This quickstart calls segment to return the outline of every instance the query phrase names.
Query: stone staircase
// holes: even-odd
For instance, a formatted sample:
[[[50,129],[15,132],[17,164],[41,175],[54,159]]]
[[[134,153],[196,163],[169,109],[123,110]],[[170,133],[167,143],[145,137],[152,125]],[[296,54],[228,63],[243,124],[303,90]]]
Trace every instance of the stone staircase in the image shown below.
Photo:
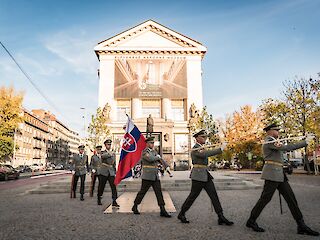
[[[217,190],[242,190],[262,188],[260,187],[262,186],[257,184],[252,181],[253,180],[240,178],[233,176],[229,176],[213,174],[214,176],[214,182]],[[49,194],[66,193],[70,193],[70,188],[71,176],[67,176],[60,179],[59,181],[42,183],[41,185],[34,189],[28,191],[29,194]],[[190,191],[191,187],[191,181],[188,176],[183,176],[179,175],[172,178],[166,177],[161,178],[161,185],[163,191]],[[141,185],[141,179],[130,179],[128,180],[123,180],[117,187],[118,192],[139,192]],[[85,186],[85,193],[88,193],[90,188],[91,180],[89,176],[87,176]],[[106,183],[105,192],[109,192],[111,191],[110,187],[108,183]],[[98,181],[96,181],[95,194],[96,194],[98,185]],[[77,189],[79,189],[80,185],[80,180],[79,178]]]

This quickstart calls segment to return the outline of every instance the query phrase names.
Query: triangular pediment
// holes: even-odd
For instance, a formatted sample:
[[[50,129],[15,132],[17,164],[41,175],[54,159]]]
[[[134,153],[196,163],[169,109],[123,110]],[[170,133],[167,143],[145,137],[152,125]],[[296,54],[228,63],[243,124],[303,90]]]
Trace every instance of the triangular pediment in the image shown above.
[[[123,46],[124,48],[129,47],[138,48],[138,49],[146,47],[146,48],[150,48],[154,47],[159,48],[182,48],[184,47],[180,45],[175,42],[156,33],[151,30],[150,31],[146,31],[142,33],[141,34],[129,39],[126,41],[119,42],[119,44],[115,46],[122,48]]]
[[[151,50],[185,51],[201,51],[202,53],[206,52],[206,48],[200,43],[194,40],[172,30],[162,25],[151,20],[149,20],[141,24],[117,35],[101,42],[95,47],[95,51],[119,51],[117,50],[123,51],[146,50],[146,51]]]

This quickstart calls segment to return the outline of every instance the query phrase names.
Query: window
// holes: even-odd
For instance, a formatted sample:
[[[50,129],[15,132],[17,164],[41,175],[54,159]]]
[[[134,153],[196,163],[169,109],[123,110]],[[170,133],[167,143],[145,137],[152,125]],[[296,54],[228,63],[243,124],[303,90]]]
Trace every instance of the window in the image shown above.
[[[161,112],[160,107],[161,103],[160,99],[145,99],[143,100],[142,101],[142,117],[145,118],[149,116],[151,114],[153,118],[160,118],[161,114]]]
[[[142,110],[142,117],[149,117],[150,113],[152,117],[155,118],[160,118],[160,107],[143,107]]]
[[[173,100],[171,101],[172,115],[172,119],[175,121],[183,121],[185,120],[184,113],[184,100],[180,99],[176,99],[178,100]]]
[[[130,107],[117,107],[116,112],[116,120],[119,121],[124,121],[124,123],[127,119],[126,113],[127,114],[128,114],[130,117],[131,113]]]
[[[179,107],[173,107],[172,110],[172,117],[174,121],[184,121],[184,109]]]

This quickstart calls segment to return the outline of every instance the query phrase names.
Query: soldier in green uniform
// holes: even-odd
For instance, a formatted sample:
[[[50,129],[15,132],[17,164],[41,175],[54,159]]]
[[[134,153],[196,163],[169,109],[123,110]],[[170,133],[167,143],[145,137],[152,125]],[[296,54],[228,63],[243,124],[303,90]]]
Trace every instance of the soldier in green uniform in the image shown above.
[[[96,180],[100,174],[101,158],[101,152],[102,146],[96,146],[96,153],[91,157],[90,166],[91,172],[91,176],[92,180],[90,190],[90,197],[93,197],[94,187],[95,189],[95,184]]]
[[[183,223],[189,223],[185,215],[202,190],[204,188],[209,196],[214,207],[214,209],[218,216],[218,224],[220,225],[224,224],[229,225],[233,225],[232,221],[227,220],[223,214],[223,210],[220,203],[213,181],[213,177],[211,175],[208,171],[208,157],[216,155],[221,154],[226,145],[224,142],[221,147],[216,149],[210,150],[200,149],[191,151],[191,155],[193,167],[191,172],[191,176],[192,182],[191,191],[189,195],[183,204],[180,212],[178,215],[178,219]],[[203,146],[208,136],[205,130],[201,130],[192,136],[196,139],[196,143],[193,148],[194,150]]]
[[[116,201],[117,197],[117,191],[116,187],[114,183],[115,175],[115,170],[116,158],[115,154],[111,149],[112,140],[111,139],[107,139],[104,143],[104,144],[106,148],[105,150],[101,152],[101,163],[99,171],[99,179],[98,192],[97,199],[98,205],[102,205],[101,200],[101,198],[103,194],[106,183],[108,180],[112,193],[112,206],[115,207],[120,207]]]
[[[266,142],[263,146],[263,154],[265,163],[262,172],[261,178],[265,180],[264,187],[260,198],[252,210],[249,218],[246,224],[247,227],[252,229],[257,232],[264,232],[265,230],[257,225],[256,220],[264,208],[270,201],[274,193],[277,189],[286,201],[293,216],[297,223],[297,233],[317,236],[319,235],[319,233],[309,228],[304,222],[303,217],[294,194],[288,182],[288,179],[286,175],[283,171],[283,158],[282,156],[283,152],[292,151],[306,146],[312,140],[313,136],[307,136],[305,141],[301,141],[294,144],[283,145],[282,143],[276,142],[268,143],[268,142],[277,140],[279,136],[279,126],[274,123],[264,128],[267,134],[265,141]]]
[[[166,217],[170,218],[172,216],[165,210],[165,204],[162,193],[161,189],[161,185],[158,174],[158,162],[161,161],[161,157],[154,149],[154,137],[149,137],[146,139],[147,147],[143,150],[141,159],[142,169],[142,182],[141,189],[138,193],[134,201],[134,206],[133,204],[132,210],[134,214],[141,214],[138,210],[138,206],[142,201],[143,198],[147,192],[151,185],[152,186],[156,196],[158,204],[160,208],[160,217]]]
[[[76,194],[77,183],[80,176],[81,181],[80,190],[81,197],[80,198],[81,201],[85,200],[84,199],[84,195],[85,181],[86,173],[89,168],[88,163],[88,157],[84,152],[85,146],[81,144],[78,148],[79,150],[79,154],[74,154],[73,159],[72,157],[71,164],[72,174],[74,174],[72,185],[73,195],[75,199],[76,195]]]

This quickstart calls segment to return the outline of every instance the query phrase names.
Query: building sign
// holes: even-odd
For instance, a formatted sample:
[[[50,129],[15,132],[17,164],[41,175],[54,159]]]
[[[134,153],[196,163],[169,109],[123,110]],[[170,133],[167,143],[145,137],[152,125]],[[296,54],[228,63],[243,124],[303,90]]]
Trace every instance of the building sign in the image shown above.
[[[187,77],[186,60],[182,59],[117,59],[115,63],[115,86],[114,99],[125,98],[187,98]]]

